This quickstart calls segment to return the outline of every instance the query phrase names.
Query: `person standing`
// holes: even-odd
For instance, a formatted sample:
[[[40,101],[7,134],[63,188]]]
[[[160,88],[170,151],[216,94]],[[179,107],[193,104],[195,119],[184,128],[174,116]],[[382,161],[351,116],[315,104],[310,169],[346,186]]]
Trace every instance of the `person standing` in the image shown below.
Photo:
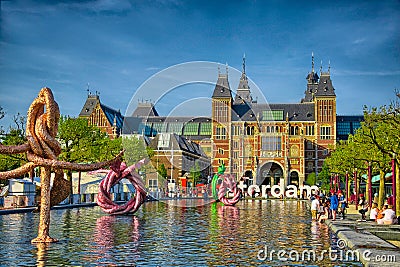
[[[315,220],[317,220],[317,216],[320,205],[319,199],[318,195],[315,195],[311,203],[311,208],[312,218],[313,222]]]
[[[345,219],[345,214],[347,205],[345,197],[340,189],[338,192],[338,200],[340,205],[340,209],[339,214],[343,215],[342,216],[341,220]]]
[[[335,221],[339,203],[338,198],[338,196],[337,196],[335,191],[331,191],[332,195],[330,198],[330,207],[332,214],[332,221]]]

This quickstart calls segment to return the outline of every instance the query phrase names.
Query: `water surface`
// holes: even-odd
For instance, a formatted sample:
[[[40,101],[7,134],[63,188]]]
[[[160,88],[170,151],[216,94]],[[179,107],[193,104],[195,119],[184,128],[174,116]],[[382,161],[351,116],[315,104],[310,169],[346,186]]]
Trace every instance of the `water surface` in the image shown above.
[[[36,237],[39,219],[39,214],[33,213],[4,215],[0,217],[0,265],[6,266],[178,266],[363,266],[351,260],[342,262],[334,261],[326,257],[321,260],[287,261],[280,260],[276,254],[271,257],[263,258],[265,250],[269,254],[273,250],[297,251],[312,250],[317,253],[336,247],[337,237],[328,230],[327,226],[312,223],[310,219],[309,203],[304,201],[256,200],[241,201],[234,207],[223,206],[220,202],[199,206],[195,206],[197,200],[188,200],[187,208],[181,200],[160,202],[146,202],[135,215],[111,216],[103,213],[99,207],[94,207],[51,211],[51,236],[60,240],[58,243],[33,245],[29,241]]]

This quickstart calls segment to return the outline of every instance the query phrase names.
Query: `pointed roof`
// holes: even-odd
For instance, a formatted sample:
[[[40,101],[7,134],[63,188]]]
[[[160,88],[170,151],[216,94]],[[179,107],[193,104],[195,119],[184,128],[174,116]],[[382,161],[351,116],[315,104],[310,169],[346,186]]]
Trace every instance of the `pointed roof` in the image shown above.
[[[93,112],[98,104],[104,113],[110,125],[115,126],[120,129],[122,128],[123,122],[124,117],[122,115],[118,109],[118,111],[107,106],[101,103],[99,95],[98,96],[97,91],[95,95],[89,93],[86,101],[79,115],[79,117],[84,118],[89,118]]]
[[[252,98],[249,85],[248,82],[248,80],[245,69],[245,55],[243,58],[243,65],[242,74],[239,83],[234,102],[234,104],[240,105],[238,104],[250,103],[252,102]]]
[[[99,102],[100,104],[100,106],[106,117],[111,126],[115,126],[120,129],[122,129],[124,118],[120,112],[118,109],[118,111],[111,108]]]
[[[302,100],[302,102],[312,102],[314,94],[317,89],[319,78],[318,74],[315,72],[314,65],[314,55],[312,52],[312,65],[311,72],[307,75],[306,80],[307,78],[307,88],[305,92],[305,96]]]
[[[100,100],[98,95],[93,95],[89,93],[86,101],[79,115],[79,117],[88,118],[92,113],[97,104],[100,103]]]
[[[220,74],[219,73],[218,78],[213,94],[212,98],[232,98],[232,95],[228,79],[228,75],[226,74]]]
[[[317,89],[315,93],[315,95],[316,97],[321,96],[336,96],[335,91],[335,90],[332,84],[332,80],[330,78],[330,72],[328,69],[328,72],[322,72],[321,75]]]
[[[134,111],[131,116],[134,117],[146,117],[159,116],[158,112],[157,112],[153,103],[147,102],[139,102],[137,107]]]

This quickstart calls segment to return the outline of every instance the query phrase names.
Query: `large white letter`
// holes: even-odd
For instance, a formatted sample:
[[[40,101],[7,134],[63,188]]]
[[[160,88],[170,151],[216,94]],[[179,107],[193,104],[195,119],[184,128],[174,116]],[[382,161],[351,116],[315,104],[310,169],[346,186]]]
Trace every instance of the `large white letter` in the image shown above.
[[[273,185],[271,189],[271,192],[272,196],[279,198],[282,196],[280,195],[284,195],[284,187],[282,183],[279,185]],[[279,193],[274,192],[276,191],[274,190],[279,189]]]
[[[248,188],[247,192],[250,197],[252,196],[252,192],[255,191],[256,193],[260,193],[260,189],[258,185],[250,185]]]
[[[270,190],[270,185],[262,185],[261,187],[262,197],[264,198],[268,198],[268,194],[267,192],[269,188]]]
[[[311,187],[307,185],[302,185],[304,186],[300,186],[300,196],[303,196],[303,191],[305,190],[307,193],[306,194],[308,198],[311,196]]]
[[[287,196],[285,197],[291,198],[295,198],[299,197],[297,195],[297,186],[293,185],[288,185],[286,189],[285,195]]]

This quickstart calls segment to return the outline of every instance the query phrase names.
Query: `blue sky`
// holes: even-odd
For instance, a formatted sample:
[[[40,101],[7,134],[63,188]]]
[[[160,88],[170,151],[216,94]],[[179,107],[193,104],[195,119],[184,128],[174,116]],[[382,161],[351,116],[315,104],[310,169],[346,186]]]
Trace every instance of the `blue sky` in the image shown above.
[[[63,115],[78,116],[87,96],[87,83],[92,92],[99,91],[102,102],[125,113],[130,100],[143,83],[158,72],[173,65],[193,61],[206,61],[227,63],[234,68],[241,69],[242,57],[246,53],[246,72],[263,93],[269,103],[298,103],[303,96],[306,85],[305,77],[311,68],[311,52],[314,52],[316,69],[319,70],[321,59],[326,72],[329,59],[331,63],[331,75],[337,96],[337,114],[361,114],[363,106],[379,106],[390,103],[394,98],[394,88],[400,89],[400,1],[313,1],[214,1],[182,1],[178,0],[138,1],[118,0],[56,1],[1,1],[0,62],[0,105],[8,114],[0,123],[5,129],[10,125],[12,116],[18,112],[24,115],[41,87],[47,86],[52,89]],[[166,97],[158,105],[160,113],[164,114],[181,102],[198,97],[211,97],[212,87],[192,85]],[[184,114],[199,112],[189,106]],[[237,83],[231,82],[231,88],[236,89]],[[210,113],[210,107],[204,107],[205,113]]]

